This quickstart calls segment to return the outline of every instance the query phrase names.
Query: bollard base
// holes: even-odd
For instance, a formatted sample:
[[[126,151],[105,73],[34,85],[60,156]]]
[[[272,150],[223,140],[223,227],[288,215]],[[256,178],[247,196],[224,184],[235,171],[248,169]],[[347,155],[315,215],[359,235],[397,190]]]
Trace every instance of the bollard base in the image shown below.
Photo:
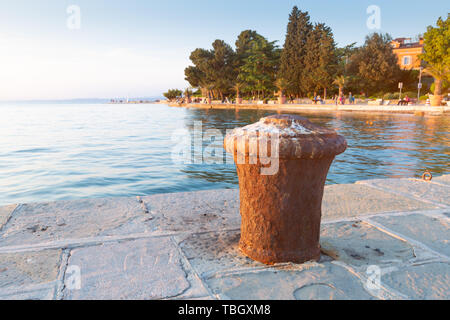
[[[310,261],[317,261],[320,259],[321,255],[320,247],[313,249],[299,251],[285,252],[279,252],[271,250],[265,250],[254,248],[252,248],[241,241],[239,245],[239,249],[244,255],[253,260],[263,263],[267,265],[272,265],[278,263],[285,263],[290,262],[300,264]]]

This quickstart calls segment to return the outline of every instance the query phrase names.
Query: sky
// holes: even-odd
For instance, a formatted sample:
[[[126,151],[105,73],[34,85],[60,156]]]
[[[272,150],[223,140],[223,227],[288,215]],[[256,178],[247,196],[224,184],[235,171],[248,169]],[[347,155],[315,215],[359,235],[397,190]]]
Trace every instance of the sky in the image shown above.
[[[185,89],[189,85],[184,79],[184,68],[190,64],[189,53],[196,48],[209,48],[214,39],[223,39],[233,46],[238,34],[243,30],[249,29],[256,30],[270,40],[279,40],[278,45],[283,46],[289,13],[294,5],[310,14],[312,22],[323,22],[332,28],[337,44],[342,46],[355,42],[362,45],[366,35],[375,32],[389,33],[394,37],[413,37],[426,31],[427,25],[434,25],[439,16],[446,17],[450,9],[450,0],[434,0],[429,3],[413,0],[305,0],[301,1],[279,0],[193,0],[189,1],[175,0],[154,1],[144,0],[0,0],[0,100],[36,100],[89,98],[140,97],[159,96],[169,88]],[[368,7],[374,5],[379,8],[380,24],[368,28],[367,20],[373,21],[373,11],[367,13]]]

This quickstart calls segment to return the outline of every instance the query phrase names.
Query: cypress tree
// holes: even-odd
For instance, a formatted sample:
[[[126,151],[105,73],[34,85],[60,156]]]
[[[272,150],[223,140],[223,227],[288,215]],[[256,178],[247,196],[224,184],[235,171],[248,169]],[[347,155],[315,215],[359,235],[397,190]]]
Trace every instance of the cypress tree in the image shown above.
[[[332,84],[335,73],[336,73],[338,64],[336,52],[336,46],[331,29],[322,23],[320,23],[315,25],[313,30],[309,34],[306,45],[305,64],[305,85],[309,93],[323,90],[324,100],[326,97],[326,89]]]
[[[308,12],[303,12],[299,10],[297,6],[294,6],[290,15],[289,20],[284,47],[281,57],[281,61],[279,77],[285,79],[290,85],[289,93],[298,97],[306,93],[307,89],[305,66],[306,43],[309,35],[313,27],[312,26]]]

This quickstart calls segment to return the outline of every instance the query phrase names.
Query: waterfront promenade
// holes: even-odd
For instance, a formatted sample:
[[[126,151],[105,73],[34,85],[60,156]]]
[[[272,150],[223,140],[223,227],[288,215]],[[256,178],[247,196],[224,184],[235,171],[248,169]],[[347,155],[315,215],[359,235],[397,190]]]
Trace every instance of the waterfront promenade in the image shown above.
[[[331,185],[326,187],[323,205],[323,219],[321,236],[322,256],[320,262],[309,262],[303,265],[287,264],[268,266],[250,260],[239,253],[238,248],[240,220],[238,190],[220,190],[167,194],[128,198],[93,199],[12,205],[0,208],[0,299],[450,299],[450,231],[449,226],[450,204],[450,174],[433,179],[431,182],[414,179],[367,180],[347,185]]]
[[[410,105],[406,106],[390,105],[351,104],[344,105],[324,104],[320,105],[310,104],[232,104],[224,104],[214,103],[210,104],[192,103],[188,104],[168,103],[169,106],[176,107],[198,108],[205,109],[251,109],[276,110],[289,112],[302,111],[326,111],[330,112],[337,111],[348,111],[371,112],[407,113],[420,113],[435,114],[450,113],[450,106],[435,107],[423,105]]]

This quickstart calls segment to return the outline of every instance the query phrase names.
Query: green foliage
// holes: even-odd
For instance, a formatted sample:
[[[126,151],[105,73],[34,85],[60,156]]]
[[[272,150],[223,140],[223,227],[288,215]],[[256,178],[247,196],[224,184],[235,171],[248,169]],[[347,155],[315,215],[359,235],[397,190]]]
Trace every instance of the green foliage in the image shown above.
[[[297,6],[294,6],[289,18],[284,48],[281,55],[280,76],[285,79],[291,84],[289,93],[296,96],[301,96],[307,92],[309,86],[306,80],[307,74],[305,70],[306,64],[305,57],[307,53],[307,46],[306,46],[309,34],[313,29],[308,12],[303,12],[299,10]]]
[[[278,89],[281,96],[283,96],[288,89],[289,91],[290,85],[290,83],[285,79],[280,77],[276,79],[275,84],[275,85]]]
[[[450,90],[450,82],[445,80],[443,82],[442,80],[441,91],[441,92],[445,92],[444,93]],[[435,91],[435,86],[436,86],[434,82],[430,87],[430,93],[434,93]]]
[[[270,42],[265,38],[261,36],[256,36],[248,45],[243,64],[239,69],[238,80],[246,84],[244,90],[247,92],[251,92],[264,96],[271,91],[275,90],[275,79],[279,64],[280,52],[274,42]]]
[[[434,77],[435,81],[433,91],[435,95],[440,95],[443,89],[442,87],[444,81],[450,81],[450,13],[449,13],[446,20],[439,18],[437,22],[437,27],[429,26],[426,33],[424,35],[424,53],[419,57],[424,61],[425,67],[424,72]]]
[[[177,98],[182,96],[182,91],[178,89],[171,89],[167,92],[163,93],[164,97],[165,97],[169,100],[173,100],[177,99]]]
[[[189,82],[192,87],[200,88],[210,96],[211,96],[213,90],[217,92],[222,97],[232,86],[236,77],[235,68],[235,59],[236,59],[234,50],[222,40],[215,40],[212,45],[212,50],[207,50],[199,48],[195,50],[191,53],[190,58],[194,66],[190,66],[185,69],[185,79]]]
[[[339,75],[347,75],[347,65],[350,61],[350,57],[357,51],[356,42],[341,48],[336,48],[335,52],[336,58],[338,63],[336,73]]]
[[[446,78],[450,80],[450,13],[449,13],[446,20],[444,20],[440,17],[437,22],[437,27],[428,26],[427,31],[424,35],[424,53],[419,57],[428,65],[436,66],[439,69],[446,70],[447,72]]]
[[[349,81],[349,77],[347,76],[341,75],[337,77],[336,77],[333,82],[337,87],[338,85],[339,91],[339,96],[343,95],[343,90],[348,82]]]
[[[355,78],[358,83],[360,88],[362,88],[370,93],[393,90],[397,86],[401,71],[397,63],[397,58],[390,45],[391,37],[386,34],[384,35],[375,33],[366,38],[365,44],[354,53],[350,60],[349,71]]]
[[[375,97],[398,97],[398,83],[403,82],[403,91],[417,91],[418,70],[401,70],[391,46],[391,37],[387,34],[375,33],[367,37],[363,46],[357,48],[354,43],[341,48],[336,47],[332,30],[323,23],[311,24],[308,12],[303,12],[294,6],[289,18],[284,46],[281,51],[275,44],[253,30],[245,30],[240,33],[235,43],[235,50],[221,40],[214,41],[211,49],[196,49],[190,54],[191,65],[185,69],[185,78],[193,88],[198,88],[203,96],[223,98],[228,95],[242,96],[246,98],[271,96],[275,91],[291,97],[301,97],[323,89],[328,90],[333,94],[346,92],[361,93]],[[449,19],[439,19],[436,27],[429,27],[424,36],[425,42],[425,52],[422,57],[426,65],[424,71],[435,78],[435,84],[432,89],[435,93],[447,90],[450,73],[450,42]],[[430,85],[431,78],[423,76],[423,91],[426,92]]]
[[[306,81],[306,85],[305,86],[308,92],[313,92],[321,89],[325,89],[332,85],[334,74],[335,76],[338,64],[336,52],[336,47],[331,29],[324,24],[316,24],[313,30],[309,33],[306,44],[305,65],[305,73],[304,77]]]

